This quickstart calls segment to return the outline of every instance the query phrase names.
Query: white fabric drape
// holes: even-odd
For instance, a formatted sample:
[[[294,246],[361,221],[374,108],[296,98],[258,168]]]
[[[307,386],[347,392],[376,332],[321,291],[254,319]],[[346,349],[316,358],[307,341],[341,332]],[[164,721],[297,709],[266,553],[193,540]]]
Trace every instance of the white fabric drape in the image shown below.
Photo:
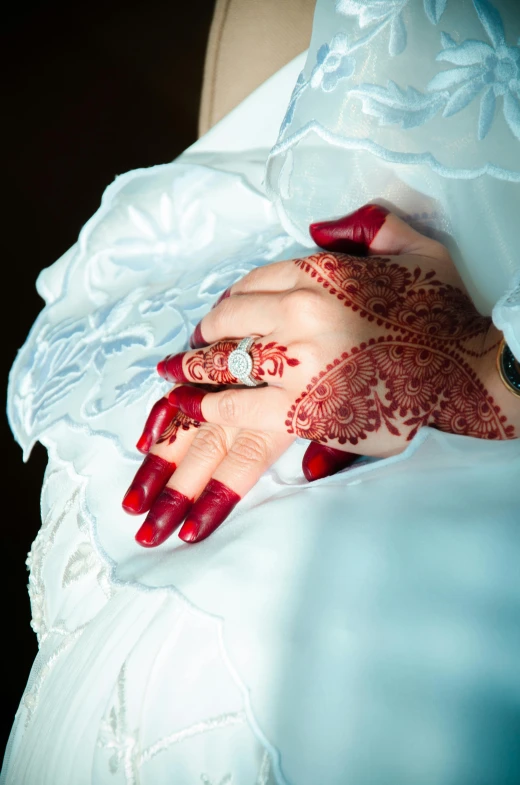
[[[255,125],[253,149],[247,150],[247,124],[260,106],[288,104],[288,69],[276,76],[223,123],[227,152],[200,143],[175,163],[125,174],[108,187],[99,210],[83,229],[76,246],[40,278],[39,287],[47,302],[12,370],[9,395],[9,421],[26,454],[37,438],[49,448],[49,462],[43,492],[43,524],[29,556],[31,604],[40,650],[16,717],[0,780],[3,785],[192,785],[317,785],[423,785],[473,782],[512,785],[519,773],[513,729],[520,710],[520,678],[518,666],[520,440],[494,443],[422,429],[401,457],[361,463],[336,476],[307,485],[300,472],[305,443],[299,441],[277,462],[211,539],[188,547],[174,536],[159,549],[143,551],[132,539],[140,521],[123,514],[119,503],[141,458],[133,447],[149,407],[166,387],[153,370],[160,356],[184,349],[189,332],[223,289],[253,266],[307,252],[281,225],[276,210],[259,185],[279,117],[265,120],[264,146]],[[512,294],[497,306],[497,317],[509,326],[518,316],[518,302]]]

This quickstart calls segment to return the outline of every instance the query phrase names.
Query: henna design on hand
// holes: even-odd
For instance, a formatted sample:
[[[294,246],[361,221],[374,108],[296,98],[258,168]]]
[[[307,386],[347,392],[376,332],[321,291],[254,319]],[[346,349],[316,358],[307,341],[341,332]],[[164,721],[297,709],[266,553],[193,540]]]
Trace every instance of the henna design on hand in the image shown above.
[[[344,353],[315,378],[291,408],[286,423],[289,432],[317,442],[326,443],[330,440],[355,445],[384,424],[393,436],[403,435],[395,423],[398,414],[408,429],[406,440],[411,441],[420,426],[431,425],[448,432],[490,439],[513,438],[513,431],[468,364],[454,352],[419,344],[412,344],[387,336],[354,347],[351,353]]]
[[[369,321],[393,330],[457,342],[460,350],[465,352],[465,347],[459,343],[463,339],[486,334],[491,320],[478,313],[471,301],[461,290],[437,280],[435,270],[423,273],[418,266],[412,271],[384,257],[373,257],[361,260],[345,254],[319,253],[306,258],[295,260],[298,266],[351,309]]]
[[[421,426],[428,425],[452,433],[490,439],[514,439],[514,427],[508,424],[472,368],[461,356],[480,357],[491,349],[481,350],[492,320],[480,315],[467,295],[455,287],[437,280],[435,271],[423,273],[419,267],[412,270],[380,256],[362,260],[343,254],[319,253],[305,259],[294,260],[297,265],[359,316],[399,335],[383,334],[344,353],[313,379],[288,412],[286,423],[289,432],[320,443],[335,440],[341,444],[356,444],[384,426],[390,434],[411,440]]]
[[[166,443],[171,444],[176,440],[178,432],[182,429],[186,431],[193,427],[194,429],[200,427],[200,422],[189,417],[177,409],[171,421],[158,438],[156,442],[158,444]]]
[[[219,385],[236,384],[236,378],[228,369],[228,358],[231,352],[237,348],[239,342],[230,340],[219,342],[206,351],[200,349],[185,362],[189,376],[198,381],[202,381],[207,377],[213,382]],[[287,355],[287,347],[271,342],[264,344],[254,342],[251,347],[250,352],[253,364],[251,375],[258,380],[266,381],[265,376],[277,376],[282,378],[285,364],[291,367],[299,365],[300,361]]]

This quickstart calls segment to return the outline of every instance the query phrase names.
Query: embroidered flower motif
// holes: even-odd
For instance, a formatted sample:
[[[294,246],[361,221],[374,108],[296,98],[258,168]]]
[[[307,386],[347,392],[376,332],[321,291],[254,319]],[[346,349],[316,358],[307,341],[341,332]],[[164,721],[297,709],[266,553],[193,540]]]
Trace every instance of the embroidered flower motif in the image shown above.
[[[326,92],[330,92],[334,90],[341,79],[349,78],[353,73],[355,69],[355,61],[353,57],[348,56],[349,48],[347,36],[343,34],[339,33],[334,36],[329,44],[323,44],[317,52],[316,63],[311,75],[310,82],[311,87],[315,89],[320,88]]]
[[[388,49],[391,56],[395,56],[403,52],[407,45],[407,33],[403,15],[403,11],[408,4],[410,0],[336,0],[336,12],[348,16],[357,16],[359,28],[369,27],[368,33],[355,43],[355,49],[360,45],[364,45],[389,26],[390,32]],[[430,22],[435,25],[439,22],[447,4],[447,0],[424,0],[424,10]]]
[[[368,32],[357,44],[365,44],[388,26],[390,27],[389,53],[393,56],[400,54],[407,46],[407,36],[406,29],[402,15],[402,11],[410,0],[388,0],[381,2],[381,0],[336,0],[336,11],[347,16],[357,16],[359,27],[363,28],[371,26]]]
[[[443,51],[437,56],[437,60],[454,64],[456,67],[444,71],[436,75],[427,86],[429,91],[441,91],[456,88],[447,101],[443,113],[443,117],[449,117],[459,112],[471,103],[477,95],[481,94],[480,111],[477,134],[479,140],[484,139],[490,130],[494,119],[498,97],[502,97],[504,117],[515,137],[520,139],[520,47],[506,45],[503,23],[499,12],[486,0],[473,0],[475,9],[491,43],[477,40],[467,40],[458,45],[449,34],[442,33]]]

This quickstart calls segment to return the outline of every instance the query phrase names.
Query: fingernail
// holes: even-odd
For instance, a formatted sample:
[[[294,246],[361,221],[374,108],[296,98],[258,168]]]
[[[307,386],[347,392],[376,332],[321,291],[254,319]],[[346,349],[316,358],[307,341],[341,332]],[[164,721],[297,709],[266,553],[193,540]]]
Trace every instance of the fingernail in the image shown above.
[[[352,464],[358,456],[352,453],[331,448],[312,442],[306,450],[302,463],[302,468],[305,478],[310,482],[332,475]]]
[[[123,500],[122,505],[126,512],[133,514],[141,514],[149,509],[175,470],[176,465],[154,454],[147,454],[137,472]]]
[[[157,371],[160,376],[170,382],[184,382],[188,381],[182,368],[183,359],[186,353],[185,352],[174,355],[169,355],[157,364]]]
[[[179,538],[186,542],[199,542],[208,537],[228,516],[239,501],[241,497],[220,481],[212,479],[208,483],[204,490],[194,505],[188,518],[179,532]]]
[[[148,453],[153,443],[152,439],[148,435],[143,433],[140,437],[136,444],[136,449],[140,452],[144,454]]]
[[[198,529],[198,524],[191,520],[185,522],[179,534],[179,536],[183,541],[187,542],[191,542],[195,540],[197,535]]]
[[[205,340],[202,334],[200,321],[196,326],[192,335],[189,340],[189,344],[191,349],[195,349],[207,346],[208,344]]]
[[[122,504],[123,508],[130,514],[139,514],[144,503],[143,493],[138,488],[130,488],[125,495]]]
[[[143,453],[148,453],[152,446],[166,429],[171,422],[177,410],[167,398],[162,398],[154,404],[147,419],[142,433],[136,445],[137,450]]]
[[[375,237],[389,214],[389,210],[378,205],[368,204],[348,215],[341,218],[323,222],[317,222],[310,225],[309,230],[312,238],[318,246],[327,250],[341,252],[359,256],[366,255]]]
[[[184,519],[194,501],[176,490],[166,487],[158,496],[147,517],[135,536],[136,542],[145,547],[155,547],[161,544],[171,535]]]
[[[168,395],[168,399],[172,405],[176,406],[179,410],[190,418],[198,422],[206,422],[201,409],[201,404],[203,399],[207,393],[199,388],[187,385],[178,387],[171,391]]]

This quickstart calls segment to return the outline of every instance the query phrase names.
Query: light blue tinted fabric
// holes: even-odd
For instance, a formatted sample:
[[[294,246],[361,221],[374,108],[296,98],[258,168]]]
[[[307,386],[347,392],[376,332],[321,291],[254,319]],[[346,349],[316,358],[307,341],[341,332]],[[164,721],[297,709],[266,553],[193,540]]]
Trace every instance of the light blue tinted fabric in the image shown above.
[[[490,442],[423,429],[400,457],[358,464],[346,472],[308,484],[300,473],[306,442],[298,441],[262,478],[212,537],[191,548],[174,536],[157,549],[141,549],[132,537],[141,521],[125,515],[119,502],[142,458],[133,447],[151,404],[168,387],[152,369],[157,358],[186,348],[188,335],[224,289],[253,267],[306,252],[280,226],[275,212],[258,185],[275,132],[261,145],[254,110],[243,106],[227,128],[228,152],[186,156],[174,163],[121,175],[105,192],[100,208],[83,229],[75,247],[40,277],[39,290],[47,302],[10,374],[9,412],[12,428],[27,454],[36,438],[50,451],[42,499],[43,522],[28,559],[32,623],[40,648],[15,721],[0,778],[1,785],[331,785],[515,785],[520,777],[516,730],[520,713],[519,630],[520,562],[520,441]],[[314,79],[332,97],[352,77],[341,37],[321,53]],[[394,47],[401,47],[409,21],[404,12],[393,20]],[[520,299],[513,293],[496,306],[504,319],[520,310]],[[278,73],[263,104],[274,111]],[[438,17],[443,4],[429,2],[417,9]]]
[[[477,305],[487,312],[510,285],[519,263],[520,229],[520,5],[515,0],[325,0],[318,0],[308,60],[297,82],[275,146],[271,151],[267,168],[267,185],[283,224],[299,241],[312,245],[307,228],[311,222],[345,214],[370,201],[379,201],[393,208],[426,233],[439,236],[448,245]]]

